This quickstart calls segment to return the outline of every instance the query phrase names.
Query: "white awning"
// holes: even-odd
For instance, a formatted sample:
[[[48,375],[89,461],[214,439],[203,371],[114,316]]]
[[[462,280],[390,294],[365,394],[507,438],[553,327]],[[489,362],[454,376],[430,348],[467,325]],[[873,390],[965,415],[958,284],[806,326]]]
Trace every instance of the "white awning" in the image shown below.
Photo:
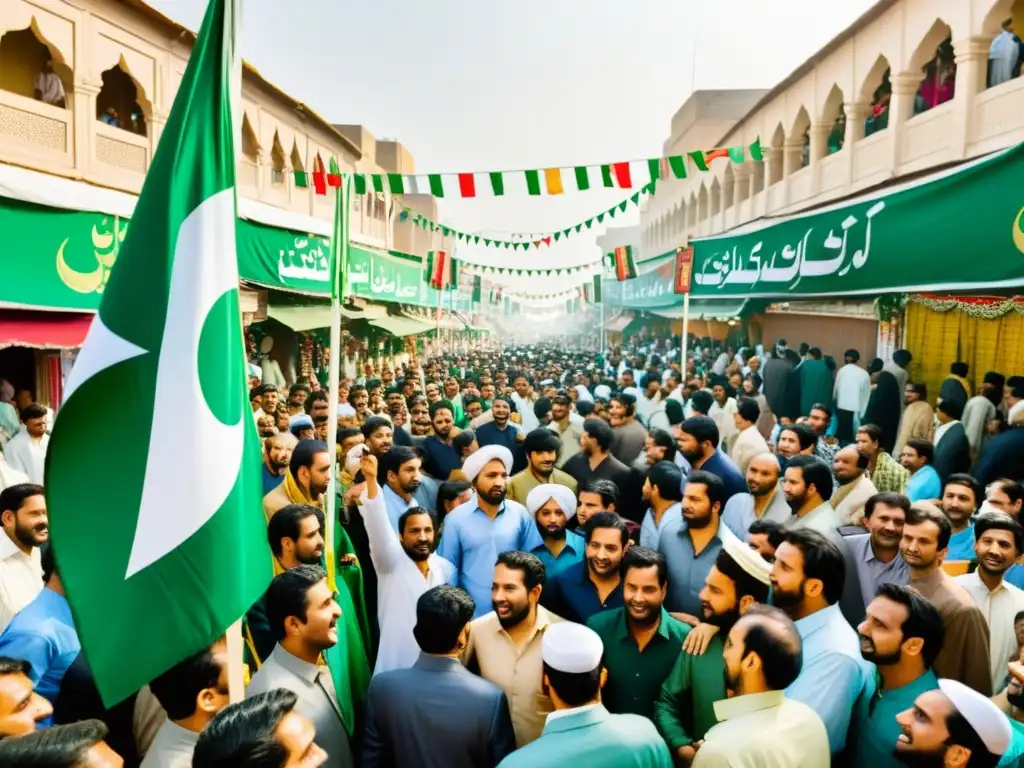
[[[270,305],[267,312],[268,316],[297,332],[301,332],[321,328],[328,328],[331,324],[331,308],[329,303],[310,305]],[[342,317],[352,320],[364,319],[373,322],[387,313],[387,308],[379,305],[368,305],[361,311],[355,311],[342,307]]]
[[[394,336],[399,337],[416,335],[435,329],[435,325],[419,320],[406,317],[390,316],[386,316],[370,320],[371,324],[386,331]]]

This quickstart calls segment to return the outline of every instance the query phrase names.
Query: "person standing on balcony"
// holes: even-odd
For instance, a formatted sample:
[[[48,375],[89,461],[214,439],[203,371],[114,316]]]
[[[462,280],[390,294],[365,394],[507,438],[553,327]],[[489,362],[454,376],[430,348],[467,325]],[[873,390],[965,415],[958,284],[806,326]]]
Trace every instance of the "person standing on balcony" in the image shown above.
[[[1014,32],[1011,19],[1006,19],[1002,24],[1002,30],[991,43],[989,54],[989,87],[997,86],[1016,77],[1019,71],[1021,42]]]
[[[42,71],[35,77],[34,92],[35,99],[60,108],[66,108],[66,95],[62,80],[54,71],[52,59],[48,59],[44,65]]]

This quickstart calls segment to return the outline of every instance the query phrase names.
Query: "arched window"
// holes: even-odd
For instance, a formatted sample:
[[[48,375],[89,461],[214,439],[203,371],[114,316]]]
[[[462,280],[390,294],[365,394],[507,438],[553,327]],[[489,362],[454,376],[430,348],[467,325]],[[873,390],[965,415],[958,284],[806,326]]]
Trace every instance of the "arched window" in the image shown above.
[[[790,136],[796,138],[800,141],[799,150],[799,161],[795,165],[796,168],[803,168],[808,166],[810,162],[810,137],[809,133],[810,125],[810,117],[805,107],[801,107],[794,122]]]
[[[781,123],[777,125],[772,137],[770,145],[772,149],[775,158],[770,165],[770,175],[767,182],[769,186],[776,184],[783,179],[784,166],[782,159],[785,143],[785,134]]]
[[[284,183],[285,157],[277,132],[275,131],[272,145],[271,156],[271,185],[281,185]]]
[[[103,85],[96,99],[97,119],[104,123],[141,136],[147,136],[147,124],[143,104],[146,98],[134,80],[119,64],[101,74]]]
[[[956,66],[950,27],[940,19],[936,19],[915,50],[908,64],[908,71],[921,74],[921,84],[915,97],[913,114],[918,115],[951,100],[954,96],[955,88]]]
[[[892,96],[891,69],[887,59],[883,56],[879,56],[864,82],[861,92],[861,101],[869,101],[871,110],[865,121],[865,138],[888,128],[891,94]]]
[[[843,93],[837,85],[833,85],[826,100],[822,117],[825,122],[831,122],[832,126],[827,138],[825,152],[826,156],[841,150],[845,142],[846,118]]]
[[[24,29],[7,31],[0,39],[0,89],[61,108],[68,108],[68,92],[73,82],[73,73],[41,38],[31,25]]]

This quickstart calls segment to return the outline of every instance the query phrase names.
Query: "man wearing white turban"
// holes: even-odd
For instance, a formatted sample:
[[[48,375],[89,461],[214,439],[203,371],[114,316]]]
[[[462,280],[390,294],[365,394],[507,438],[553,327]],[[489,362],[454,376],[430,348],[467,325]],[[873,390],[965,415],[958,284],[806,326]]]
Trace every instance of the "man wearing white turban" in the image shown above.
[[[509,477],[513,462],[512,452],[500,445],[489,445],[476,450],[464,462],[462,470],[476,492],[476,498],[456,508],[445,518],[443,534],[438,554],[456,566],[457,584],[468,592],[476,604],[475,618],[485,614],[491,602],[491,587],[498,554],[511,550],[529,552],[540,543],[540,536],[525,507],[506,498]]]
[[[575,494],[566,486],[558,484],[541,484],[532,489],[526,499],[526,509],[534,519],[538,533],[542,540],[532,551],[545,566],[548,579],[572,565],[582,562],[585,552],[585,541],[580,534],[567,530],[567,524],[576,517],[577,501]]]

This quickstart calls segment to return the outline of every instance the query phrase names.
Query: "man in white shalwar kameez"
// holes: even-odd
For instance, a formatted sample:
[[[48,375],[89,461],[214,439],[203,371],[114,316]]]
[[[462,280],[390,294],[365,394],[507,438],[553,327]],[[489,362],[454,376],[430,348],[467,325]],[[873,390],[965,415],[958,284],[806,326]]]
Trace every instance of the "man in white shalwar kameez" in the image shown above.
[[[43,484],[46,453],[50,436],[47,432],[46,417],[46,408],[37,404],[31,404],[22,410],[21,416],[23,423],[21,431],[6,444],[4,448],[7,460],[12,468],[28,476],[30,483]]]

